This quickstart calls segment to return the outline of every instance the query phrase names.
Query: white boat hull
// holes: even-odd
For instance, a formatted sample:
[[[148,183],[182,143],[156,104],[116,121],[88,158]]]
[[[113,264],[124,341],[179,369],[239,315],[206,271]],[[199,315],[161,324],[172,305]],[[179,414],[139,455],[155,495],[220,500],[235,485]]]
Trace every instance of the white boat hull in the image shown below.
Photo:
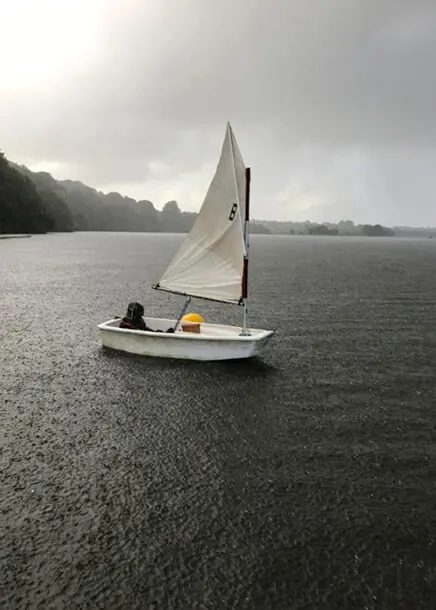
[[[273,330],[250,329],[250,336],[240,336],[241,327],[202,323],[199,334],[183,331],[182,327],[175,333],[143,331],[119,328],[120,318],[102,323],[98,327],[103,346],[116,350],[138,355],[174,359],[183,359],[205,361],[244,359],[259,356],[264,350],[274,332]],[[165,331],[176,324],[176,320],[152,318],[144,318],[147,325],[155,331]]]

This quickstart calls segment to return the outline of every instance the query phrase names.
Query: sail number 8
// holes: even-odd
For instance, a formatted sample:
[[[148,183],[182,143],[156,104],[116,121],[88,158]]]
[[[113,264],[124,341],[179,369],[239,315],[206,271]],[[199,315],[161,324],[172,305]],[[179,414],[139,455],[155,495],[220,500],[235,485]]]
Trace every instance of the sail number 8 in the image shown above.
[[[231,221],[233,220],[236,214],[237,208],[237,203],[234,203],[232,206],[228,219]]]

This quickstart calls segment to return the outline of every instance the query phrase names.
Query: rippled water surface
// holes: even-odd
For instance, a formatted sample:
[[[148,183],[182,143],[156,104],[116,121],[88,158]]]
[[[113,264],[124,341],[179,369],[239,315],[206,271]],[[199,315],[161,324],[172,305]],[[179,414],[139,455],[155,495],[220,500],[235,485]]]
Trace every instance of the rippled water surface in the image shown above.
[[[102,350],[95,325],[124,310],[130,300],[140,300],[151,315],[176,315],[182,300],[149,289],[177,247],[182,236],[85,233],[0,241],[0,448],[0,608],[161,609],[434,608],[436,596],[436,416],[436,241],[424,240],[252,236],[251,280],[253,325],[279,330],[263,360],[234,363],[188,363],[135,357]],[[240,308],[196,302],[194,308],[208,320],[234,323],[240,320]]]

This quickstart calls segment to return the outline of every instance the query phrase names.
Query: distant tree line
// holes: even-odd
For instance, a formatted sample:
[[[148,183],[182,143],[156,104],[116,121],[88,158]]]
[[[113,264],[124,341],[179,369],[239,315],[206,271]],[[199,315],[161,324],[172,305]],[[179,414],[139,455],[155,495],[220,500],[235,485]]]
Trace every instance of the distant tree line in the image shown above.
[[[330,228],[323,224],[315,224],[307,227],[307,233],[311,235],[337,235],[338,233],[338,229],[334,228]]]
[[[384,227],[379,224],[373,225],[366,224],[362,225],[356,225],[350,226],[351,221],[341,222],[337,226],[333,226],[325,224],[306,223],[305,230],[300,233],[302,234],[317,235],[355,235],[378,236],[392,236],[396,233],[391,229]],[[290,234],[295,234],[294,230],[290,228]],[[344,224],[349,229],[344,231]]]
[[[157,210],[151,201],[145,200],[138,201],[115,192],[105,194],[78,181],[64,180],[55,180],[48,172],[32,172],[26,167],[9,162],[2,153],[0,159],[0,233],[31,233],[85,231],[105,231],[164,232],[185,233],[189,231],[197,217],[196,213],[182,212],[175,201],[168,201],[161,211]],[[269,233],[267,228],[252,222],[252,232]]]
[[[182,212],[175,201],[167,202],[161,211],[157,210],[151,201],[145,200],[138,201],[115,192],[105,194],[78,181],[64,180],[56,180],[47,172],[33,172],[24,166],[15,164],[7,160],[4,154],[0,152],[0,233],[32,233],[80,231],[111,231],[166,232],[185,233],[189,231],[197,217],[196,213]],[[273,234],[328,235],[365,235],[370,236],[411,235],[431,236],[436,233],[435,229],[410,229],[403,227],[394,230],[378,225],[355,225],[351,220],[343,220],[338,223],[284,222],[259,220],[250,223],[250,231],[254,233]]]

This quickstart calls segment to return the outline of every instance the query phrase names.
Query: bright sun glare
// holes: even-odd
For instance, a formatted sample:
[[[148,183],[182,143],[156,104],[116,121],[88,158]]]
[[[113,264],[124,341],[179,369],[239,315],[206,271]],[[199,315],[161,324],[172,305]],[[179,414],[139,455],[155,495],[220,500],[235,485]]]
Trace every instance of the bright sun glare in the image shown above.
[[[91,51],[96,34],[95,29],[98,24],[98,12],[104,8],[104,0],[12,0],[0,0],[0,69],[2,76],[2,88],[3,92],[20,89],[27,89],[42,82],[51,83],[69,68],[78,64],[86,59],[86,54]]]

